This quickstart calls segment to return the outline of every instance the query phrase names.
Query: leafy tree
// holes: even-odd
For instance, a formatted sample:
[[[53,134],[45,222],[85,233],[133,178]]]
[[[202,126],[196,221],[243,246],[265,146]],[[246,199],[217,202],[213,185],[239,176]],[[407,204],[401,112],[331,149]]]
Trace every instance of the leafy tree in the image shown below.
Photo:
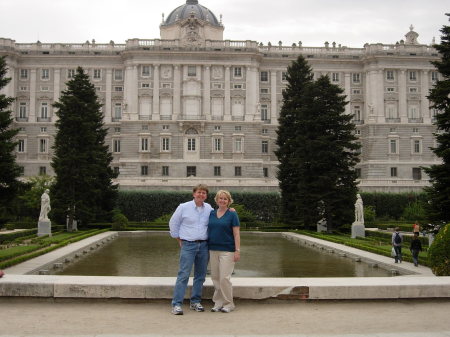
[[[82,68],[78,67],[75,77],[67,83],[67,90],[63,91],[59,102],[53,105],[58,109],[56,113],[59,118],[56,123],[57,131],[54,147],[55,152],[52,163],[57,179],[51,189],[52,210],[51,214],[58,223],[64,223],[67,215],[69,223],[69,231],[73,231],[73,220],[77,220],[83,223],[110,221],[117,196],[117,186],[113,185],[112,180],[116,175],[110,167],[112,156],[105,142],[107,131],[104,127],[100,104],[93,85]]]
[[[431,187],[426,189],[429,202],[426,210],[429,218],[434,221],[441,220],[446,222],[450,221],[450,26],[443,26],[441,40],[441,44],[433,46],[441,53],[441,60],[433,63],[441,74],[443,79],[437,82],[430,92],[429,99],[432,103],[432,107],[438,111],[435,122],[437,129],[435,135],[437,142],[437,147],[432,149],[436,156],[442,159],[442,164],[433,165],[428,168],[423,168],[430,178]],[[450,14],[445,15],[450,16]]]
[[[14,100],[12,97],[8,97],[4,94],[0,94],[0,223],[6,220],[9,212],[8,207],[15,196],[20,186],[20,182],[17,178],[21,175],[20,167],[16,164],[14,151],[17,143],[14,139],[19,130],[11,127],[13,121],[9,107]],[[5,57],[0,57],[0,90],[6,86],[10,82],[10,78],[5,77],[7,72],[7,67]]]
[[[351,122],[352,116],[345,114],[345,98],[342,94],[343,90],[335,85],[331,84],[328,77],[320,77],[317,81],[313,81],[311,70],[301,55],[288,70],[288,87],[284,94],[284,103],[280,115],[280,124],[277,142],[279,148],[276,153],[280,161],[279,176],[282,197],[283,213],[285,220],[300,220],[308,227],[316,224],[321,217],[326,219],[329,232],[335,226],[351,222],[353,217],[353,205],[357,191],[356,182],[356,175],[354,167],[358,161],[358,155],[356,151],[359,147],[354,136],[355,126]]]
[[[54,178],[47,175],[41,175],[35,176],[27,179],[27,184],[30,187],[22,193],[19,197],[20,201],[21,199],[29,209],[33,210],[33,213],[36,213],[36,219],[39,214],[41,202],[41,197],[45,190],[50,188],[54,180]]]

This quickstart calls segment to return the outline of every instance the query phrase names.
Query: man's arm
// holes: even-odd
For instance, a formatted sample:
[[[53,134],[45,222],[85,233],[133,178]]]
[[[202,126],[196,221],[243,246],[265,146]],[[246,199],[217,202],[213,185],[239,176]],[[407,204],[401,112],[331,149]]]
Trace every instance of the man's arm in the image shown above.
[[[175,212],[173,214],[169,222],[170,235],[174,238],[179,239],[179,232],[181,224],[182,218],[182,205],[180,204],[177,208]]]

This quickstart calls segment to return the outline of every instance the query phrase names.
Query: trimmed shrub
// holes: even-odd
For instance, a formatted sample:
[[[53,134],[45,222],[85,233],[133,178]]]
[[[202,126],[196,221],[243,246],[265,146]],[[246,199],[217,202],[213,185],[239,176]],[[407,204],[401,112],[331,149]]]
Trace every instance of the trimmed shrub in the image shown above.
[[[376,217],[375,207],[371,205],[367,205],[369,206],[364,206],[364,220],[370,222],[370,221],[374,221]]]
[[[372,193],[364,192],[360,193],[363,200],[365,206],[374,206],[377,218],[382,219],[391,219],[398,220],[402,217],[404,210],[408,205],[417,202],[426,202],[426,193]],[[414,218],[413,220],[419,220]]]
[[[402,216],[403,219],[413,221],[418,220],[422,221],[426,218],[425,211],[422,202],[421,202],[417,200],[411,203],[410,203],[404,208]]]
[[[429,249],[428,253],[429,265],[433,272],[437,276],[450,276],[450,224],[448,224],[440,230],[432,244]]]
[[[128,225],[128,221],[127,217],[118,211],[114,211],[112,227],[112,230],[118,231],[126,229]]]

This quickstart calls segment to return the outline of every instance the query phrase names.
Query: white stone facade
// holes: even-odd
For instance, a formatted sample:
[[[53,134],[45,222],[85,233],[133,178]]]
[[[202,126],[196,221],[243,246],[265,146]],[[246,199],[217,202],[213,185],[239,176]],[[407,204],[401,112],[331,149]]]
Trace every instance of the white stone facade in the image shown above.
[[[52,104],[57,101],[77,66],[82,66],[90,76],[103,106],[104,120],[109,132],[107,140],[114,158],[112,165],[120,173],[117,181],[123,189],[188,189],[198,182],[203,182],[214,188],[260,191],[277,190],[277,159],[274,154],[279,113],[282,103],[282,90],[287,84],[284,77],[288,65],[300,55],[304,55],[313,69],[315,76],[329,75],[332,82],[343,87],[348,100],[347,113],[353,115],[361,145],[360,188],[366,191],[404,191],[421,189],[429,183],[420,168],[439,162],[429,148],[435,145],[433,120],[435,112],[430,109],[427,94],[439,75],[430,62],[439,59],[436,49],[417,43],[417,34],[411,28],[405,40],[397,44],[368,44],[361,48],[349,48],[326,43],[324,47],[303,47],[301,43],[291,46],[264,46],[254,41],[238,41],[222,40],[223,26],[218,22],[199,17],[192,11],[185,17],[172,17],[172,22],[160,24],[162,39],[147,40],[131,39],[124,44],[86,42],[82,44],[17,43],[10,39],[0,38],[0,57],[5,54],[12,80],[2,92],[17,99],[12,107],[15,120],[14,127],[22,129],[18,135],[17,161],[24,169],[24,177],[43,173],[52,174],[51,162],[56,116]],[[187,1],[186,6],[200,6],[197,1]]]

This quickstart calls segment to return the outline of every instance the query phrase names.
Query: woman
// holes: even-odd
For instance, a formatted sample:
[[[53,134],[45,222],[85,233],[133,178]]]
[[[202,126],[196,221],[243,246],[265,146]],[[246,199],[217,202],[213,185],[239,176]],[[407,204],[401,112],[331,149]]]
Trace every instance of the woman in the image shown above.
[[[231,277],[234,267],[235,262],[239,261],[240,257],[240,225],[238,216],[236,212],[230,212],[229,207],[233,201],[229,192],[224,190],[219,190],[215,197],[215,201],[219,208],[211,212],[208,227],[208,242],[210,253],[211,275],[215,290],[213,297],[214,307],[210,310],[213,312],[223,312],[228,313],[234,310],[234,306],[232,290]]]

